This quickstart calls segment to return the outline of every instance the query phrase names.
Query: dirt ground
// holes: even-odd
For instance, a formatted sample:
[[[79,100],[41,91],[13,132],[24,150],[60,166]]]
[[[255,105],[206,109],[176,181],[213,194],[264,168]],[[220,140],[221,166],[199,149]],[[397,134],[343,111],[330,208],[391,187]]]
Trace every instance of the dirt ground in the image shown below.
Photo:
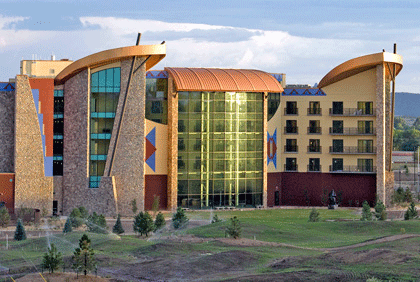
[[[16,282],[43,282],[47,281],[56,282],[68,282],[72,281],[85,282],[101,282],[112,281],[109,279],[105,278],[97,277],[90,275],[85,276],[80,274],[77,278],[77,275],[72,273],[55,273],[51,274],[45,273],[41,275],[37,273],[32,273],[34,274],[29,274],[21,278],[17,279],[16,278]]]

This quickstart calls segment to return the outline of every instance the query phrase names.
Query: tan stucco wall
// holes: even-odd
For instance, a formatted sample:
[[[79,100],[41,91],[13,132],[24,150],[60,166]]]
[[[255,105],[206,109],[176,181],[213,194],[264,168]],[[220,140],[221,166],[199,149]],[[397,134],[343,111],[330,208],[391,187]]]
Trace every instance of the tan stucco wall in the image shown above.
[[[167,175],[168,173],[168,125],[163,124],[154,122],[146,119],[145,121],[146,127],[145,136],[154,128],[156,128],[156,136],[155,167],[155,172],[145,163],[145,174],[150,175]],[[145,150],[146,153],[146,147]]]
[[[20,75],[26,75],[30,77],[48,77],[53,78],[65,68],[73,62],[69,60],[65,61],[57,60],[21,60]]]

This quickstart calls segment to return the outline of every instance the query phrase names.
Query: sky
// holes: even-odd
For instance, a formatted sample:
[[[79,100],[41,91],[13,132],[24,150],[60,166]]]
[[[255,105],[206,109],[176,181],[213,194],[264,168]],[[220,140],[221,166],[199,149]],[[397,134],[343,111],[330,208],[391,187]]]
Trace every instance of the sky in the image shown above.
[[[393,52],[393,44],[397,42],[397,52],[403,56],[404,66],[396,81],[396,91],[420,93],[420,1],[357,0],[347,1],[307,1],[205,0],[176,1],[156,0],[85,1],[73,0],[62,1],[56,0],[34,1],[21,0],[9,1],[0,0],[0,81],[5,81],[19,73],[19,62],[23,59],[49,59],[53,53],[57,59],[66,58],[76,60],[99,51],[135,44],[138,32],[142,33],[141,44],[158,44],[165,40],[167,45],[167,56],[153,69],[162,69],[166,67],[208,67],[258,69],[269,72],[285,73],[287,83],[315,85],[332,69],[347,60],[360,56],[385,51]]]

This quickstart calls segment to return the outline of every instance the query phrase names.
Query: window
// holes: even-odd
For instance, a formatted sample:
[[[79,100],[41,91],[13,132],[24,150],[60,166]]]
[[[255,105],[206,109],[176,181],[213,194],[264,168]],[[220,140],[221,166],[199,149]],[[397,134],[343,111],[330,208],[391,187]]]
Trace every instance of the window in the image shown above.
[[[331,149],[331,152],[335,153],[339,153],[343,152],[344,147],[343,146],[343,140],[333,140],[333,145]]]
[[[321,132],[320,121],[318,120],[311,120],[309,121],[308,134],[321,134]]]
[[[298,133],[297,122],[296,120],[286,120],[285,134],[286,133],[290,133],[288,134],[292,133],[296,134]]]
[[[286,152],[297,152],[298,150],[297,143],[297,139],[286,139],[285,153]]]
[[[343,169],[343,159],[341,158],[333,158],[332,163],[332,171],[342,171]]]
[[[279,93],[269,93],[268,96],[268,120],[270,120],[275,114],[280,104],[280,100],[281,94]]]
[[[374,153],[373,142],[373,140],[358,140],[358,153]]]
[[[358,102],[358,113],[361,115],[373,115],[373,102]]]
[[[343,102],[333,102],[332,113],[334,115],[343,115]]]
[[[53,155],[59,155],[57,156],[63,155],[63,140],[53,140]]]
[[[320,102],[318,101],[311,101],[309,102],[308,115],[321,115],[321,113]]]
[[[297,163],[296,158],[286,158],[285,171],[297,171]]]
[[[53,130],[55,135],[63,134],[64,132],[64,119],[62,118],[58,118],[60,119],[54,119],[54,121]]]
[[[321,171],[320,160],[319,158],[310,158],[309,161],[308,167],[308,171],[317,171],[317,172]]]
[[[357,160],[358,164],[358,168],[357,171],[364,172],[374,172],[373,161],[373,159],[359,159]]]
[[[333,121],[332,133],[338,134],[342,134],[343,132],[343,121]]]
[[[373,134],[374,132],[373,125],[373,121],[358,121],[358,133],[361,134]]]
[[[291,101],[287,101],[286,104],[285,115],[296,115],[298,114],[297,103],[298,102]]]
[[[317,153],[321,152],[320,141],[320,139],[310,139],[309,141],[308,152],[314,153],[317,152]]]
[[[63,161],[59,161],[55,160],[53,162],[53,173],[54,177],[56,175],[63,175]]]
[[[63,113],[64,111],[64,97],[54,97],[54,113],[56,114]]]

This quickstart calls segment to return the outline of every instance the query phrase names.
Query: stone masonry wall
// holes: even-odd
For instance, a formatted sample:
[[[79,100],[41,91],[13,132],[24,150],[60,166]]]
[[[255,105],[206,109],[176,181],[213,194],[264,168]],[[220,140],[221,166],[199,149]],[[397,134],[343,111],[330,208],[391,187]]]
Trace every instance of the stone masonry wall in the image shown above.
[[[385,175],[386,165],[385,161],[386,147],[386,133],[385,126],[386,121],[385,116],[386,112],[385,97],[385,69],[383,64],[381,64],[376,67],[376,132],[377,136],[376,140],[377,154],[377,160],[376,164],[377,168],[377,174],[376,189],[377,199],[384,203],[386,202],[385,179]]]
[[[0,151],[0,173],[9,172],[9,173],[14,171],[14,124],[15,92],[13,91],[8,92],[0,92]]]

